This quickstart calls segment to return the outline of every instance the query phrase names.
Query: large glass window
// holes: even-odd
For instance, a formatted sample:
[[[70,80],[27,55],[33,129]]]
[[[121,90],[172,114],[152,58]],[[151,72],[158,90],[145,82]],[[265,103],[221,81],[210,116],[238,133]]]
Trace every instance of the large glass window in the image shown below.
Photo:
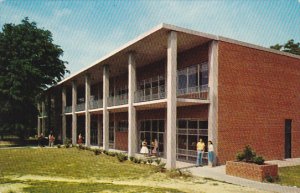
[[[192,120],[184,119],[179,119],[177,122],[177,159],[188,161],[195,161],[197,153],[196,150],[196,145],[199,140],[199,138],[202,138],[205,143],[207,144],[207,137],[208,121],[203,120],[191,119]]]

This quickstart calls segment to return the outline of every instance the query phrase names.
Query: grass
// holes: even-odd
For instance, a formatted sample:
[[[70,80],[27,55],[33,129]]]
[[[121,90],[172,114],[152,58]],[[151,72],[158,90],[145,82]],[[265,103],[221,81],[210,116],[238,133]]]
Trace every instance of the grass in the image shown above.
[[[63,148],[59,149],[55,148],[39,148],[35,149],[29,148],[21,149],[4,149],[0,150],[0,186],[7,186],[13,184],[24,185],[21,190],[11,190],[6,192],[17,192],[21,191],[28,192],[111,192],[172,192],[176,193],[181,191],[171,188],[162,188],[145,186],[141,183],[138,185],[116,184],[109,182],[151,177],[154,173],[154,167],[149,165],[137,164],[127,161],[120,163],[116,157],[112,157],[105,155],[101,155],[95,156],[93,152],[89,151],[79,150],[75,148],[71,148],[67,149]],[[35,176],[41,179],[19,179],[23,176]],[[67,179],[67,181],[59,181],[60,178]],[[41,180],[42,177],[46,177],[45,180]],[[47,176],[52,179],[47,180]],[[59,179],[57,182],[55,178]],[[102,182],[106,180],[107,182]]]
[[[276,182],[282,185],[295,186],[300,187],[300,166],[292,166],[290,167],[285,167],[279,168],[279,181]]]

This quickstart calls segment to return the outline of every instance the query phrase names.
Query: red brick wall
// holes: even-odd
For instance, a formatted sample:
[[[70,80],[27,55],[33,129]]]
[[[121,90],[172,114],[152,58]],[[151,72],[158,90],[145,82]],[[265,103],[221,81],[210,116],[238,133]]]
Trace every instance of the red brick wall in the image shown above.
[[[209,61],[208,60],[208,45],[202,45],[200,46],[199,46],[178,54],[178,69],[187,68],[185,67],[191,66],[205,62]]]
[[[193,106],[179,107],[177,109],[177,119],[183,118],[188,119],[199,119],[208,120],[208,105],[204,104],[204,105]]]
[[[300,60],[293,58],[268,52],[219,41],[218,104],[218,154],[219,160],[222,164],[227,160],[234,160],[237,152],[242,150],[246,144],[250,144],[257,153],[263,156],[267,159],[284,159],[284,135],[285,119],[292,119],[292,157],[300,157],[300,102],[299,98],[300,82]]]

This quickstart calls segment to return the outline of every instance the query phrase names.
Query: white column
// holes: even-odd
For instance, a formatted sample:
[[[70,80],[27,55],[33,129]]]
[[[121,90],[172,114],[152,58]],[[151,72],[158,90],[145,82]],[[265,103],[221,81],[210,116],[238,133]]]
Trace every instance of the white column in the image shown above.
[[[212,41],[209,46],[208,66],[209,74],[209,84],[208,82],[209,90],[209,98],[210,104],[209,102],[208,121],[208,139],[212,141],[214,145],[214,150],[217,155],[218,149],[218,139],[217,141],[218,135],[218,105],[218,42],[216,41]],[[217,159],[214,160],[217,161]]]
[[[40,117],[41,113],[41,109],[40,105],[41,107],[40,102],[37,103],[38,114],[37,131],[38,136],[40,136],[41,132],[41,115]]]
[[[76,112],[77,98],[77,86],[76,81],[72,81],[72,144],[76,144],[77,142],[77,116],[75,112]]]
[[[63,143],[65,143],[66,137],[66,117],[65,113],[66,101],[66,89],[64,86],[62,89],[62,139]]]
[[[108,105],[109,89],[109,67],[108,65],[104,65],[103,70],[103,148],[104,150],[108,150],[109,148],[109,113],[107,109]]]
[[[172,31],[168,33],[168,38],[167,61],[167,163],[166,165],[167,169],[171,169],[176,168],[176,125],[177,109],[176,102],[177,98],[176,94],[177,84],[176,80],[177,72],[177,33],[173,31]]]
[[[86,146],[90,146],[90,115],[89,111],[90,107],[90,77],[87,73],[87,75],[85,75],[85,144]]]
[[[135,93],[136,91],[136,68],[135,57],[134,53],[129,53],[128,64],[128,156],[134,156],[136,152],[137,146],[137,137],[136,118],[136,110],[134,106],[133,107]]]
[[[45,137],[46,135],[45,131],[46,123],[46,116],[45,105],[45,101],[44,100],[46,99],[43,99],[42,104],[42,121],[41,119],[42,123],[42,132],[44,135]]]

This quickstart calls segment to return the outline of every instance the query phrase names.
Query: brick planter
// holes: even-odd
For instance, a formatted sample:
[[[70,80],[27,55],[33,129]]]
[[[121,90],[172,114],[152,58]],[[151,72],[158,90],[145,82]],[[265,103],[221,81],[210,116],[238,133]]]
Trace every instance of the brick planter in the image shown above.
[[[266,178],[266,177],[270,176],[273,178],[277,178],[278,176],[278,165],[273,165],[269,164],[259,165],[251,163],[239,162],[231,161],[227,161],[226,164],[226,174],[229,175],[240,177],[248,179],[263,182]]]

